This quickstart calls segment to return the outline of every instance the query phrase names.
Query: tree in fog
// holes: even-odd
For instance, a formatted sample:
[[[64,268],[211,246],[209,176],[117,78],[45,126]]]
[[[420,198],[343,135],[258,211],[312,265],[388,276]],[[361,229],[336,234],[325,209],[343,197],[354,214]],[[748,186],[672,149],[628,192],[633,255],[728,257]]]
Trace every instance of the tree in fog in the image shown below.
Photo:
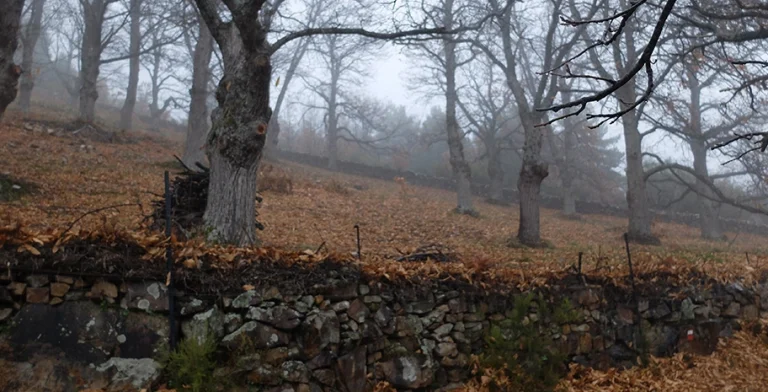
[[[690,55],[685,56],[678,61],[666,84],[660,87],[653,98],[654,107],[663,114],[647,116],[654,128],[668,133],[679,139],[687,145],[693,158],[692,168],[703,180],[694,180],[696,188],[685,192],[697,194],[698,202],[699,223],[702,239],[722,239],[724,234],[720,224],[718,203],[708,184],[728,176],[745,174],[744,171],[709,174],[709,150],[718,143],[728,138],[729,133],[757,117],[749,108],[739,104],[737,99],[726,104],[730,95],[719,92],[727,86],[727,80],[734,78],[733,65],[726,60],[717,56],[717,51],[712,53],[696,50]],[[657,166],[647,177],[662,170],[665,166]]]
[[[34,68],[34,56],[36,46],[42,32],[42,25],[45,2],[45,0],[32,0],[30,7],[30,16],[25,26],[21,35],[22,47],[22,61],[21,66],[24,71],[21,77],[19,92],[19,104],[22,111],[28,112],[30,108],[31,98],[35,80],[39,70]]]
[[[543,134],[552,130],[547,124],[547,115],[535,108],[550,105],[555,99],[558,89],[556,76],[547,74],[546,71],[565,61],[573,54],[574,48],[582,42],[583,26],[576,28],[567,28],[561,25],[561,18],[566,8],[576,9],[589,15],[594,15],[598,8],[597,2],[588,3],[577,8],[571,0],[553,0],[540,4],[505,2],[490,0],[486,5],[495,16],[490,28],[483,31],[471,44],[482,51],[503,73],[507,86],[514,97],[525,138],[522,157],[522,165],[517,183],[520,200],[520,218],[517,238],[520,243],[529,246],[538,246],[542,244],[540,233],[540,200],[541,184],[549,173],[547,164],[542,157]]]
[[[157,121],[167,110],[173,101],[165,99],[161,104],[159,95],[167,81],[172,78],[180,65],[177,54],[172,46],[183,35],[178,31],[187,28],[183,10],[187,3],[159,1],[130,0],[128,7],[129,27],[128,31],[129,45],[126,55],[110,60],[110,62],[127,58],[129,62],[128,84],[126,88],[126,95],[120,114],[120,129],[131,129],[134,112],[137,98],[140,68],[144,68],[149,73],[152,98],[149,109],[151,122]]]
[[[277,98],[273,107],[273,113],[268,128],[266,143],[267,153],[272,149],[276,149],[278,144],[281,129],[279,116],[294,77],[297,73],[302,62],[309,48],[312,37],[304,37],[294,42],[292,50],[286,50],[287,54],[287,58],[285,62],[287,66],[284,71],[279,67],[274,71],[279,73],[278,80],[280,88]],[[306,18],[306,22],[303,23],[303,28],[308,28],[315,27],[323,7],[323,0],[309,0],[305,4],[304,10],[302,13]]]
[[[79,54],[82,43],[82,37],[84,30],[83,15],[78,4],[74,4],[65,0],[61,0],[57,9],[58,23],[51,24],[50,29],[53,42],[53,72],[68,94],[70,107],[76,112],[79,108],[80,84],[79,68]]]
[[[738,49],[751,42],[760,42],[768,38],[768,32],[762,27],[768,19],[768,6],[757,3],[746,5],[739,0],[727,0],[708,2],[695,2],[684,9],[676,8],[677,0],[666,0],[657,7],[648,7],[645,1],[635,3],[619,2],[620,11],[613,13],[607,10],[598,18],[572,16],[568,23],[576,26],[593,25],[598,27],[589,34],[595,38],[602,33],[603,37],[581,54],[592,58],[598,72],[587,72],[571,76],[583,80],[600,80],[608,82],[608,87],[556,105],[539,107],[546,111],[566,111],[562,118],[582,112],[589,103],[598,102],[615,95],[619,103],[619,110],[589,116],[611,121],[621,118],[624,125],[627,148],[627,178],[629,186],[628,199],[630,211],[630,236],[639,241],[659,243],[650,232],[650,218],[645,191],[646,181],[650,176],[664,170],[670,170],[680,183],[687,183],[676,171],[685,171],[696,179],[694,184],[688,184],[690,189],[709,201],[737,204],[742,209],[763,212],[748,205],[742,205],[721,192],[705,172],[701,157],[706,156],[698,139],[705,139],[692,133],[688,139],[693,141],[700,157],[698,171],[677,163],[666,163],[659,157],[653,156],[659,165],[647,173],[642,168],[642,138],[645,134],[628,129],[641,118],[638,114],[653,95],[659,82],[664,80],[670,62],[658,64],[654,55],[660,52],[670,37],[695,38],[675,53],[683,58],[700,49],[719,51],[733,65],[752,68],[751,72],[743,72],[734,92],[745,95],[754,101],[755,90],[767,80],[764,69],[768,62],[761,58],[761,52],[740,53]],[[763,131],[737,132],[734,137],[715,148],[719,148],[739,140],[761,139],[759,144],[746,151],[765,150],[767,133]],[[618,66],[614,75],[603,69],[596,47],[608,45],[612,47],[612,62]],[[707,227],[705,237],[719,235],[711,206],[704,205],[702,213],[702,228]],[[702,120],[695,107],[686,114],[691,116],[689,125]],[[691,28],[683,34],[680,29]]]
[[[341,139],[340,130],[340,124],[347,111],[353,111],[354,99],[345,99],[355,97],[347,90],[352,86],[357,86],[361,84],[371,60],[371,48],[373,41],[369,38],[358,36],[323,35],[314,38],[310,47],[312,54],[321,60],[313,62],[313,73],[301,76],[308,91],[312,91],[320,100],[323,104],[313,107],[324,112],[324,119],[326,130],[326,151],[329,169],[336,170],[338,159],[338,144]],[[355,13],[350,13],[348,17],[353,17]]]
[[[24,4],[24,0],[3,0],[0,4],[2,11],[0,14],[0,119],[1,121],[7,107],[16,98],[18,80],[22,73],[22,69],[14,63],[13,59],[18,43],[17,39],[21,21],[21,16]]]
[[[468,129],[473,136],[481,141],[484,150],[483,157],[487,162],[487,172],[490,182],[489,201],[493,203],[505,203],[503,192],[504,179],[505,175],[502,162],[502,155],[516,150],[514,144],[513,138],[520,130],[520,123],[512,95],[509,89],[504,86],[504,76],[498,74],[498,69],[488,58],[482,57],[468,63],[463,69],[462,74],[466,80],[466,84],[458,97],[457,102],[463,116],[466,120]]]
[[[603,127],[591,128],[585,116],[567,118],[553,125],[552,131],[545,134],[545,147],[556,170],[554,174],[560,185],[560,194],[563,200],[562,211],[565,216],[573,216],[577,214],[576,205],[577,193],[584,193],[584,189],[593,190],[592,195],[601,198],[613,192],[616,188],[616,181],[620,176],[612,170],[619,166],[624,155],[615,148],[614,144],[618,141],[618,136],[610,138],[606,136],[607,130]],[[564,79],[559,79],[559,91],[564,100],[568,100],[572,93],[573,86]]]
[[[471,171],[470,166],[465,157],[464,144],[464,132],[460,129],[457,116],[458,100],[457,72],[460,67],[472,59],[465,46],[460,47],[457,41],[457,37],[446,37],[441,41],[415,43],[411,46],[413,50],[421,59],[423,64],[420,68],[430,71],[426,76],[414,78],[414,83],[421,88],[428,86],[435,87],[441,92],[445,101],[445,136],[449,149],[450,163],[454,180],[456,184],[457,200],[456,212],[472,215],[476,214],[473,203],[471,187]],[[448,29],[452,28],[462,16],[461,11],[467,9],[466,4],[458,3],[454,0],[441,0],[426,13],[434,25],[441,24]]]
[[[193,15],[190,20],[195,21],[188,24],[183,30],[184,42],[190,55],[192,66],[192,73],[191,86],[189,90],[190,99],[187,122],[187,132],[182,160],[189,168],[195,168],[197,163],[204,163],[205,159],[204,143],[209,129],[209,117],[210,113],[207,103],[210,91],[209,87],[212,75],[211,62],[214,46],[213,38],[204,22],[196,11],[188,12]],[[197,35],[193,36],[196,31]]]
[[[115,11],[118,0],[79,0],[84,26],[80,51],[80,72],[79,81],[80,85],[79,108],[79,120],[91,124],[95,119],[95,107],[98,96],[97,86],[102,60],[102,53],[122,27],[120,19],[126,19],[121,11]],[[105,26],[108,30],[104,33]]]

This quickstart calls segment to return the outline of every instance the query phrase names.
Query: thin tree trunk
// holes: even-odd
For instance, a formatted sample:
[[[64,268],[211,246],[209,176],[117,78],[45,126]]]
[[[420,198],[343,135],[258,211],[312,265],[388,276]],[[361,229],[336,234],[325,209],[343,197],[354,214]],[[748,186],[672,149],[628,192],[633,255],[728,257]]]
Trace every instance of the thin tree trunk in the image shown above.
[[[695,71],[689,64],[687,71],[691,98],[689,110],[690,120],[690,134],[688,140],[693,156],[693,164],[695,172],[705,178],[709,178],[709,174],[707,164],[707,147],[702,127],[701,100],[701,87]],[[724,235],[721,226],[719,217],[713,201],[702,195],[702,193],[713,196],[708,186],[703,182],[696,179],[697,197],[699,204],[699,214],[700,234],[703,239],[712,240],[724,240]]]
[[[82,39],[81,56],[80,85],[80,96],[79,100],[80,116],[80,120],[87,123],[93,123],[95,119],[95,105],[98,98],[98,93],[97,86],[100,68],[100,62],[102,50],[101,43],[104,15],[107,6],[103,0],[93,0],[90,4],[86,1],[82,2],[84,14],[84,31]]]
[[[267,148],[266,153],[268,154],[270,149],[276,149],[279,141],[280,128],[279,119],[279,115],[282,105],[287,94],[288,88],[309,45],[309,39],[304,39],[299,45],[299,47],[292,57],[289,67],[282,81],[282,85],[275,104],[267,135]]]
[[[21,77],[19,93],[19,103],[23,112],[28,113],[31,105],[31,96],[37,71],[34,68],[34,55],[36,45],[41,33],[42,17],[44,8],[45,0],[32,0],[30,19],[26,27],[23,40],[22,63],[22,68],[24,71]]]
[[[575,198],[573,190],[573,180],[575,175],[573,167],[573,157],[576,146],[575,133],[576,132],[575,125],[571,118],[566,118],[563,123],[564,128],[563,141],[564,141],[562,169],[560,172],[560,176],[563,195],[563,214],[566,216],[576,216]],[[570,101],[570,97],[564,94],[564,98]]]
[[[463,214],[476,215],[473,205],[471,187],[471,170],[464,156],[462,137],[457,120],[456,109],[457,104],[456,75],[457,62],[456,57],[456,43],[450,40],[444,40],[445,64],[446,88],[445,96],[446,100],[446,129],[451,165],[457,188],[457,203],[456,212]],[[446,29],[451,29],[454,21],[453,8],[453,0],[446,0],[444,4],[444,25]]]
[[[490,185],[489,200],[493,203],[504,203],[503,187],[504,173],[501,160],[501,155],[495,138],[488,136],[491,140],[485,145],[488,156],[488,174],[490,181]]]
[[[268,104],[271,79],[271,63],[268,44],[263,36],[250,38],[247,48],[235,29],[224,42],[219,42],[224,56],[224,76],[218,86],[216,97],[219,105],[212,113],[212,128],[207,139],[207,153],[211,163],[210,184],[204,220],[209,232],[209,240],[241,245],[256,243],[255,226],[255,202],[257,171],[266,139],[267,128],[272,114]]]
[[[213,38],[204,22],[199,20],[199,36],[194,49],[193,62],[192,86],[190,90],[190,103],[187,127],[187,136],[182,160],[189,168],[194,168],[196,162],[205,163],[205,155],[204,146],[209,127],[208,123],[209,113],[207,105],[208,87],[211,77],[210,63],[213,50]]]
[[[723,240],[725,237],[721,225],[717,210],[713,201],[706,197],[699,194],[697,197],[699,204],[699,219],[701,234],[701,238],[709,240]],[[692,139],[690,142],[693,153],[694,161],[694,169],[696,173],[706,178],[709,178],[707,163],[707,146],[703,141]],[[697,179],[697,185],[699,192],[707,194],[711,194],[708,186],[703,182]]]
[[[0,11],[0,121],[2,121],[3,116],[8,105],[15,99],[17,90],[16,86],[21,73],[21,68],[13,63],[13,56],[16,50],[18,43],[17,38],[20,26],[21,15],[24,3],[24,0],[9,0],[4,3],[3,11]]]
[[[129,52],[131,56],[129,62],[129,66],[128,85],[126,91],[126,97],[121,111],[120,124],[121,129],[128,130],[132,128],[132,122],[137,96],[140,66],[140,57],[139,55],[141,43],[141,0],[130,0],[130,43]]]
[[[338,126],[337,103],[339,76],[335,69],[332,69],[332,73],[329,96],[327,119],[327,133],[326,137],[328,160],[328,169],[333,170],[337,170],[338,166]],[[330,55],[333,60],[333,47],[331,47]]]
[[[624,133],[626,156],[627,201],[629,213],[628,234],[630,240],[637,243],[655,245],[660,244],[660,240],[651,233],[652,214],[649,208],[649,204],[646,192],[646,184],[642,156],[642,138],[639,131],[637,114],[634,110],[629,112],[622,117],[622,124]],[[634,83],[630,83],[619,90],[619,97],[623,105],[633,102]]]

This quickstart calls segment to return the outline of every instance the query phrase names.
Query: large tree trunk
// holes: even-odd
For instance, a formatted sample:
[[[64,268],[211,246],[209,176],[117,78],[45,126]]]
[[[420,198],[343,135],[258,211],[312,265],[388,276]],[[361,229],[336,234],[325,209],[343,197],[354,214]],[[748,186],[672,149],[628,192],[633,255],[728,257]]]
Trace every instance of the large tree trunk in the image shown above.
[[[266,134],[271,115],[269,100],[271,73],[269,46],[264,36],[250,37],[248,46],[244,46],[238,30],[232,29],[221,49],[224,56],[224,76],[219,84],[216,95],[219,106],[212,112],[212,127],[207,140],[207,151],[211,166],[210,186],[204,220],[208,230],[210,240],[241,245],[253,244],[256,240],[255,231],[255,204],[257,171],[266,139]]]
[[[18,44],[17,40],[24,0],[8,0],[2,3],[5,5],[0,13],[0,122],[2,119],[5,111],[8,105],[15,99],[17,90],[16,88],[22,69],[13,62],[13,56],[16,50]]]
[[[98,93],[97,86],[100,68],[100,63],[102,50],[101,43],[103,23],[107,5],[104,0],[94,0],[91,2],[83,1],[84,21],[85,26],[82,39],[81,54],[80,87],[79,110],[80,108],[80,120],[87,123],[93,123],[95,119],[95,105],[98,98]]]
[[[457,203],[456,212],[463,214],[476,215],[473,205],[471,186],[471,171],[469,165],[465,160],[462,141],[463,137],[459,129],[456,112],[457,101],[456,80],[456,70],[457,66],[456,53],[456,43],[450,40],[444,40],[446,88],[445,94],[446,102],[446,128],[452,172],[457,185]],[[453,8],[453,0],[446,0],[444,4],[444,25],[445,29],[451,29],[454,21]]]
[[[517,184],[520,198],[520,218],[517,238],[523,245],[537,247],[542,245],[540,234],[540,191],[542,182],[548,175],[548,165],[541,160],[541,151],[543,139],[542,128],[536,126],[540,119],[526,110],[527,103],[519,104],[521,121],[525,134],[525,140],[523,150],[523,160]]]
[[[44,8],[45,0],[32,0],[30,19],[25,29],[23,41],[22,62],[22,68],[24,71],[21,78],[19,93],[19,104],[23,112],[28,113],[31,103],[31,96],[37,71],[34,68],[34,55],[36,45],[41,33],[42,16]]]
[[[494,203],[504,203],[503,185],[504,175],[501,158],[501,153],[498,147],[497,142],[493,137],[486,144],[485,146],[488,157],[488,174],[490,181],[489,200]]]
[[[642,154],[642,138],[639,131],[637,114],[634,110],[629,112],[622,117],[622,124],[624,133],[626,156],[627,201],[629,214],[628,236],[631,241],[643,244],[658,245],[661,241],[651,233],[652,214],[649,208],[649,203],[646,192],[646,185]],[[634,96],[634,83],[630,83],[619,90],[619,97],[623,107],[635,101]]]
[[[130,5],[130,43],[129,52],[131,56],[129,62],[129,66],[128,85],[126,91],[126,97],[121,111],[120,124],[121,129],[128,130],[132,128],[132,122],[137,96],[139,78],[140,64],[141,28],[140,30],[141,14],[141,0],[131,0]]]
[[[192,86],[190,90],[190,103],[187,127],[187,136],[182,160],[189,168],[194,168],[196,162],[205,163],[205,155],[204,146],[209,127],[208,123],[209,113],[207,105],[208,87],[211,77],[210,63],[213,50],[213,38],[204,22],[199,20],[199,36],[195,46],[193,57],[193,65]]]

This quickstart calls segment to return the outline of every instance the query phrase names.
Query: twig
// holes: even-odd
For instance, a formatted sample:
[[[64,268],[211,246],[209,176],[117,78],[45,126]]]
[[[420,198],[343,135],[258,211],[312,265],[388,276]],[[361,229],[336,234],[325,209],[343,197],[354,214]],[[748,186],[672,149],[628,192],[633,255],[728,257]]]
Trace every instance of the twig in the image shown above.
[[[326,243],[324,240],[316,250],[316,251],[313,253],[318,254],[323,247],[325,247]]]
[[[62,236],[67,233],[81,220],[87,216],[93,214],[101,212],[105,210],[116,208],[132,206],[140,206],[135,203],[123,203],[125,204],[112,205],[88,211],[80,216],[70,224],[64,232],[62,232],[60,236]]]

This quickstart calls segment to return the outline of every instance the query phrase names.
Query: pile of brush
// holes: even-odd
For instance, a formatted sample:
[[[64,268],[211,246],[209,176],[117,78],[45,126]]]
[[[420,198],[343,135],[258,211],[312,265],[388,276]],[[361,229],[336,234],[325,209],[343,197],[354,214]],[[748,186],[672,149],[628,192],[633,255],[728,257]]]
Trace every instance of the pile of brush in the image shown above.
[[[195,170],[187,166],[177,156],[176,158],[184,169],[170,182],[172,231],[178,237],[184,239],[189,238],[191,232],[199,232],[203,225],[203,216],[206,207],[210,174],[210,169],[197,162]],[[166,223],[165,212],[165,196],[153,201],[153,212],[150,217],[152,230],[164,231]],[[263,230],[264,226],[257,221],[256,226],[259,230]],[[261,203],[261,198],[257,196],[257,200]]]

